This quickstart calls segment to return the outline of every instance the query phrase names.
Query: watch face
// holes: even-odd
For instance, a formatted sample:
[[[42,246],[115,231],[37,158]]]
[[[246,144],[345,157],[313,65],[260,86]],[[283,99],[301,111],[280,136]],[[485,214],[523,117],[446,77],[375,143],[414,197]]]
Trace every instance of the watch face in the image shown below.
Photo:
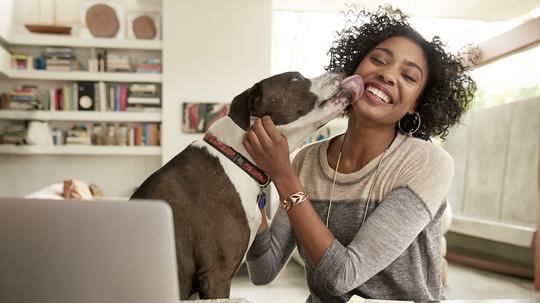
[[[92,100],[89,96],[82,96],[81,98],[80,96],[79,103],[80,107],[84,109],[90,109],[92,106],[93,101]]]

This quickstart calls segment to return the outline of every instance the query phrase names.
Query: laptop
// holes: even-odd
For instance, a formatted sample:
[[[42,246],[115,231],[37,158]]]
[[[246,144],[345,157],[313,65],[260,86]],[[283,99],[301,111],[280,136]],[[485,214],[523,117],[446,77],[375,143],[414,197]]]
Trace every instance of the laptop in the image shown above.
[[[55,303],[114,303],[178,303],[179,299],[173,223],[171,208],[163,201],[132,201],[126,202],[0,198],[0,303],[20,302]]]

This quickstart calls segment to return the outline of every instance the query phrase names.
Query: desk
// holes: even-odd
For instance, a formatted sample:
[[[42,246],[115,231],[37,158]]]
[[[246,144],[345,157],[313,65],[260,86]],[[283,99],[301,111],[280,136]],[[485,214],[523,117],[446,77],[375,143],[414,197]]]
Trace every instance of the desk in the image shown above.
[[[416,302],[419,303],[540,303],[540,298],[538,299],[530,298],[532,299],[496,299],[488,300],[490,299],[467,300],[452,300],[432,301]],[[257,303],[255,302],[251,302],[245,299],[241,298],[234,298],[230,299],[203,300],[197,300],[179,301],[182,303]],[[368,303],[388,303],[393,302],[397,303],[406,301],[377,300],[366,299],[365,302]]]
[[[182,303],[253,303],[243,298],[232,298],[230,299],[224,299],[204,300],[195,300],[179,301]],[[530,303],[528,302],[518,302],[521,303]],[[536,303],[540,303],[540,302],[533,302]]]

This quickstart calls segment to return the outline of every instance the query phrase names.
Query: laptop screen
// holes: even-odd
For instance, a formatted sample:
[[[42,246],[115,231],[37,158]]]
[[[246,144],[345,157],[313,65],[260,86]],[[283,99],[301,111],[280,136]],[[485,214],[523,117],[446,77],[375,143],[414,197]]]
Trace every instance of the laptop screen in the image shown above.
[[[178,302],[179,298],[173,224],[171,208],[163,201],[132,201],[126,202],[0,198],[0,302],[38,302],[42,303],[63,302]]]

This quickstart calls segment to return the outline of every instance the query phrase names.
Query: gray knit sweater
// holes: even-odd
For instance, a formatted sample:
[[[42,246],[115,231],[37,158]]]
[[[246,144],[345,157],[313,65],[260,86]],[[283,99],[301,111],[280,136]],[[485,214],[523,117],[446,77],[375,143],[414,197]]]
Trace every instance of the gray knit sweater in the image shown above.
[[[338,173],[333,203],[329,220],[329,228],[336,238],[323,255],[318,266],[314,266],[295,236],[286,213],[280,208],[276,213],[269,228],[257,236],[246,256],[250,277],[254,284],[261,285],[270,283],[285,265],[296,246],[304,262],[310,294],[306,302],[345,302],[354,294],[367,298],[423,301],[444,299],[441,277],[441,232],[440,219],[446,205],[445,198],[453,172],[453,160],[445,151],[430,142],[398,134],[382,161],[378,178],[373,191],[366,221],[361,224],[368,194],[380,156],[374,159],[359,171],[348,174]],[[327,154],[329,140],[304,147],[292,163],[306,191],[310,196],[310,201],[323,222],[325,223],[334,170],[328,165]]]

